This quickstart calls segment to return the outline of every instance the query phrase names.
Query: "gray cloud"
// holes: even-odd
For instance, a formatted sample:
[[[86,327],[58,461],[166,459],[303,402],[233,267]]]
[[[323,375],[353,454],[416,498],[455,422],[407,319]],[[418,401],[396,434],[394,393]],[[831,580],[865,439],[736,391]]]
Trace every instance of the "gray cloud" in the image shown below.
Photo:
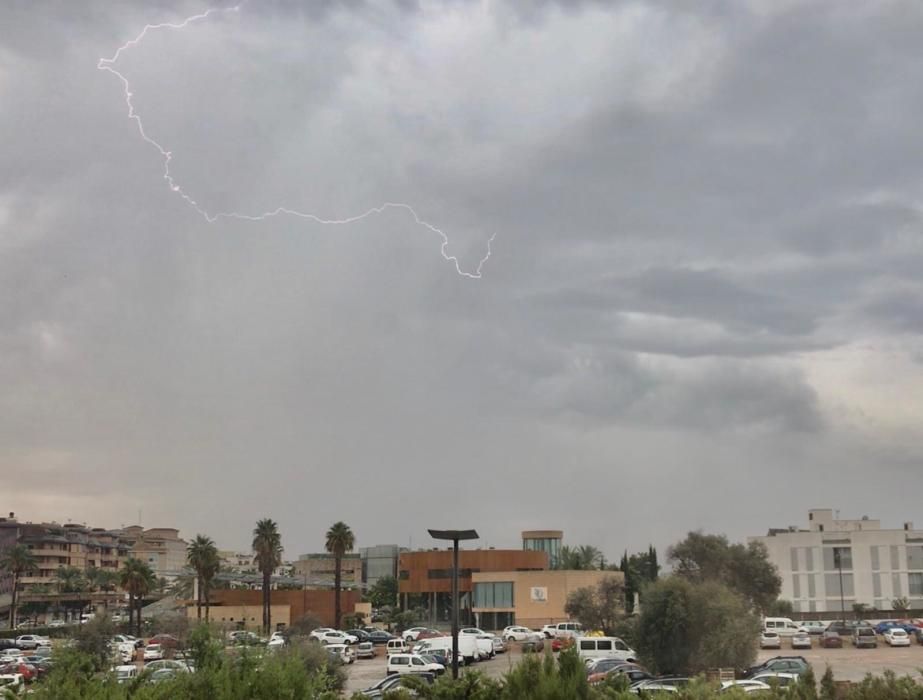
[[[743,537],[782,519],[797,523],[822,486],[833,507],[861,509],[869,463],[882,484],[904,479],[919,437],[912,427],[855,429],[843,415],[868,413],[870,427],[901,421],[829,373],[837,353],[855,345],[919,358],[921,162],[915,145],[923,97],[919,80],[921,8],[910,1],[851,7],[801,2],[718,2],[685,9],[654,1],[637,3],[394,4],[251,2],[243,12],[175,31],[154,32],[121,62],[150,133],[173,152],[172,172],[204,208],[260,212],[283,204],[329,217],[349,216],[385,201],[406,201],[452,239],[448,250],[472,269],[495,231],[494,253],[480,281],[461,279],[439,255],[440,238],[397,210],[338,228],[282,216],[258,224],[224,219],[210,225],[165,186],[158,156],[127,118],[119,83],[95,65],[148,22],[174,21],[204,9],[199,3],[52,5],[7,3],[0,15],[0,327],[0,470],[34,477],[4,480],[9,508],[29,517],[129,523],[143,507],[145,521],[211,533],[222,546],[245,546],[253,520],[268,514],[280,519],[289,555],[318,547],[328,522],[344,517],[366,545],[377,539],[422,544],[426,526],[472,520],[495,545],[514,545],[520,527],[563,526],[571,542],[594,541],[615,557],[624,548],[663,545],[697,525]],[[653,497],[669,506],[648,531],[633,527]],[[888,493],[892,509],[911,510],[910,489]],[[746,497],[759,477],[766,506]],[[580,514],[612,511],[605,524]],[[719,481],[721,494],[696,492]],[[918,377],[890,378],[910,388]]]

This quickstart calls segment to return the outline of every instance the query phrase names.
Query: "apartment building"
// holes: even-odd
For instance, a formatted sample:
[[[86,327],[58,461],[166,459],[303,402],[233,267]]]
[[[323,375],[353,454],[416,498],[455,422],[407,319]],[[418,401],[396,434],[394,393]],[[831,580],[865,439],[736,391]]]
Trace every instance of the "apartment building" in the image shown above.
[[[768,535],[748,538],[764,544],[782,579],[781,598],[792,601],[795,611],[841,613],[842,609],[850,614],[853,603],[861,603],[878,610],[892,610],[891,601],[897,598],[907,598],[912,608],[923,609],[923,530],[916,530],[910,521],[895,529],[882,529],[880,520],[863,517],[856,519],[841,519],[830,509],[809,510],[807,530],[794,527],[769,530]]]
[[[291,576],[305,580],[308,586],[330,587],[333,583],[336,569],[334,555],[327,553],[313,553],[301,555],[291,566]],[[359,553],[346,553],[340,563],[341,586],[345,588],[358,587],[362,582],[362,561]]]
[[[147,563],[158,577],[173,578],[181,572],[186,566],[186,552],[188,543],[179,537],[179,530],[172,528],[155,528],[145,529],[140,526],[131,526],[122,529],[119,534],[124,541],[129,544],[131,556]]]

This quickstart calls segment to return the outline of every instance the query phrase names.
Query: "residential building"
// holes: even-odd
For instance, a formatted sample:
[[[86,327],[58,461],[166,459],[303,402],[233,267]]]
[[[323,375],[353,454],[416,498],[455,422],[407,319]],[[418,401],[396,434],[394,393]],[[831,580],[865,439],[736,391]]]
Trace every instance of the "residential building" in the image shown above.
[[[226,550],[220,550],[219,553],[221,571],[228,573],[252,573],[257,571],[253,552],[238,552]]]
[[[361,579],[367,588],[373,586],[381,579],[387,577],[397,578],[398,572],[398,561],[400,553],[399,545],[376,545],[374,546],[360,548],[359,552],[361,561]]]
[[[624,584],[624,574],[619,571],[579,570],[543,570],[539,571],[513,571],[479,572],[472,574],[473,596],[473,610],[476,625],[483,629],[496,630],[515,624],[537,629],[544,625],[569,620],[564,609],[569,595],[580,588],[595,587],[605,578],[615,578]]]
[[[145,529],[140,526],[129,526],[120,531],[121,537],[131,545],[131,556],[147,563],[152,569],[157,577],[173,578],[180,574],[186,566],[186,552],[188,543],[179,537],[179,530],[172,528],[157,528]]]
[[[302,578],[308,586],[323,587],[330,587],[334,582],[335,570],[335,557],[329,553],[313,553],[301,555],[291,566],[291,575],[296,578]],[[359,553],[346,553],[340,562],[341,587],[348,588],[360,586],[362,581],[362,563]]]
[[[546,552],[549,558],[549,567],[553,569],[558,566],[563,537],[563,531],[557,530],[535,530],[531,531],[522,531],[522,537],[523,549],[530,551],[541,551]]]
[[[900,529],[882,529],[880,521],[866,517],[853,520],[838,519],[831,509],[815,509],[808,512],[808,528],[771,529],[766,536],[748,538],[766,545],[770,560],[777,568],[782,580],[781,598],[791,601],[796,612],[851,613],[853,603],[860,603],[881,611],[891,610],[894,598],[908,598],[912,609],[923,609],[923,530],[915,530],[912,523],[906,521]]]
[[[111,531],[100,528],[92,528],[76,523],[59,524],[55,523],[18,523],[18,542],[27,546],[35,558],[37,567],[30,575],[22,577],[21,584],[25,592],[35,586],[53,584],[60,567],[73,567],[85,571],[94,568],[117,572],[129,556],[129,546],[118,531]]]
[[[399,558],[399,588],[401,609],[420,607],[427,609],[431,622],[449,621],[452,606],[451,595],[453,559],[452,548],[409,552],[401,552]],[[478,549],[459,551],[459,603],[462,619],[471,621],[472,574],[482,572],[540,571],[548,568],[548,554],[542,551]]]

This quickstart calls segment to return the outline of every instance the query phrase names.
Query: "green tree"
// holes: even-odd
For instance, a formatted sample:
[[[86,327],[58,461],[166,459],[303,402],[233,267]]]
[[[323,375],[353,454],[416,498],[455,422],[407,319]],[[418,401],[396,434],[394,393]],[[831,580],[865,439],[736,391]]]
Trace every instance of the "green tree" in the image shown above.
[[[891,606],[894,611],[906,611],[910,609],[910,603],[908,597],[897,597],[891,601]]]
[[[591,570],[602,568],[605,562],[604,558],[600,550],[594,546],[588,545],[582,545],[574,547],[565,545],[560,548],[557,564],[555,568],[562,570]]]
[[[334,582],[335,602],[334,627],[339,630],[341,619],[341,588],[342,578],[341,567],[344,554],[352,550],[355,545],[355,537],[348,525],[341,520],[332,525],[326,534],[325,548],[334,558]]]
[[[197,619],[201,620],[203,598],[205,602],[205,621],[209,622],[210,596],[210,591],[212,583],[220,568],[220,557],[216,545],[212,539],[199,533],[187,547],[187,563],[193,570],[198,581],[198,593],[196,602],[197,608]]]
[[[656,549],[650,544],[648,551],[633,554],[629,556],[627,550],[624,553],[618,568],[623,572],[625,580],[625,604],[627,612],[632,612],[634,608],[634,597],[636,593],[640,594],[645,585],[657,580],[659,573]]]
[[[272,571],[281,564],[283,548],[277,524],[269,518],[258,520],[253,531],[252,548],[254,552],[254,562],[262,575],[262,615],[263,630],[266,635],[270,632],[271,624],[270,592]]]
[[[108,570],[95,567],[90,567],[85,574],[86,580],[91,590],[106,592],[114,591],[118,584],[119,577],[117,571]]]
[[[693,582],[716,581],[720,582],[743,596],[755,610],[763,612],[777,599],[781,588],[781,580],[775,567],[769,560],[766,548],[761,542],[751,542],[746,545],[737,543],[731,544],[725,535],[710,535],[698,531],[688,533],[686,539],[672,546],[668,553],[675,574]]]
[[[694,582],[680,576],[672,576],[649,585],[644,592],[645,600],[638,623],[637,643],[639,652],[653,673],[673,672],[692,673],[715,667],[745,668],[751,664],[756,655],[756,642],[760,626],[759,619],[742,596],[717,581]]]
[[[624,613],[623,603],[624,599],[624,586],[621,580],[615,576],[606,576],[594,587],[588,587],[577,589],[570,594],[565,605],[565,612],[571,617],[581,622],[586,629],[591,630],[600,629],[608,635],[612,635]]]
[[[856,602],[852,604],[852,609],[855,616],[857,620],[861,620],[866,612],[868,611],[868,606],[865,604],[860,602]]]
[[[0,556],[0,569],[10,575],[12,579],[10,615],[9,622],[9,628],[14,629],[17,622],[16,616],[19,584],[22,577],[36,570],[37,562],[34,556],[25,544],[15,544],[3,550]]]
[[[379,578],[367,592],[367,598],[374,608],[392,607],[397,604],[398,592],[398,583],[396,578],[391,576]]]
[[[765,615],[773,617],[791,617],[794,613],[794,607],[791,601],[783,599],[777,599],[770,604],[765,611]]]
[[[126,560],[120,572],[120,586],[129,594],[129,629],[131,629],[133,611],[136,618],[135,628],[137,636],[141,636],[141,610],[143,599],[153,588],[156,582],[156,576],[148,564],[133,557]]]

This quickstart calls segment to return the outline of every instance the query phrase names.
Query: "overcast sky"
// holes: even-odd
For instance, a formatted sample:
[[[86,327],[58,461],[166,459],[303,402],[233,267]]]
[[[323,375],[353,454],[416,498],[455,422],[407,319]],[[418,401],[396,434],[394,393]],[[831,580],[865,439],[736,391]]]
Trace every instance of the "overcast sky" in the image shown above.
[[[426,527],[477,527],[486,546],[518,546],[522,528],[562,528],[569,544],[596,544],[608,555],[673,542],[695,527],[738,538],[805,521],[808,507],[829,507],[896,526],[919,513],[923,435],[923,80],[923,6],[918,2],[819,3],[812,0],[673,2],[342,2],[305,12],[301,1],[259,0],[175,30],[152,30],[114,64],[131,82],[134,103],[149,135],[171,152],[175,181],[207,211],[254,215],[282,206],[331,218],[346,218],[388,201],[406,203],[446,234],[463,270],[473,271],[496,233],[482,279],[463,278],[440,254],[441,238],[399,209],[339,227],[282,215],[266,221],[206,220],[163,181],[163,160],[128,117],[122,84],[96,65],[149,23],[178,22],[209,7],[198,2],[70,3],[15,0],[0,6],[0,503],[24,520],[71,520],[106,527],[142,523],[210,534],[222,548],[247,548],[257,518],[278,520],[288,558],[322,547],[324,529],[341,518],[353,527],[359,544],[431,545]]]

